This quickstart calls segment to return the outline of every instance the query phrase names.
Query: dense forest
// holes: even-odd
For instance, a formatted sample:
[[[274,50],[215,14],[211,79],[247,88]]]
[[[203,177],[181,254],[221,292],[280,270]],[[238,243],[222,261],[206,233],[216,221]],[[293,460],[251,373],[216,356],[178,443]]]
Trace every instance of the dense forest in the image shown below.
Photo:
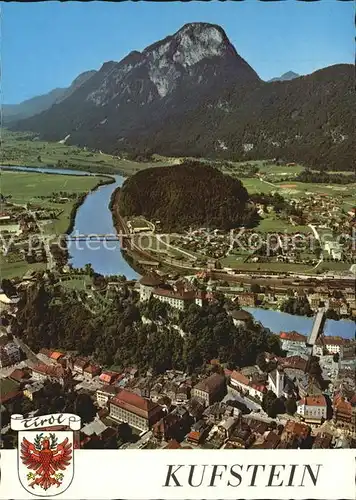
[[[330,174],[324,171],[312,171],[309,169],[305,169],[294,179],[299,182],[309,183],[313,183],[338,184],[348,184],[356,182],[356,174],[346,174],[338,173]]]
[[[236,328],[227,312],[222,298],[213,305],[200,308],[194,305],[183,313],[171,310],[169,306],[156,300],[140,303],[130,290],[125,287],[114,299],[109,313],[92,315],[73,292],[69,293],[61,288],[46,285],[42,283],[29,288],[23,293],[19,305],[19,310],[13,325],[13,334],[20,337],[35,351],[44,347],[75,351],[82,355],[91,357],[103,366],[115,365],[124,368],[135,365],[141,370],[151,369],[157,373],[170,369],[181,369],[191,372],[198,370],[212,359],[219,359],[232,367],[248,365],[255,362],[258,354],[265,351],[281,354],[280,344],[278,336],[269,334],[259,325],[252,322],[244,328]],[[187,333],[183,337],[173,325]],[[153,321],[146,323],[141,320],[143,316]]]
[[[120,191],[119,208],[121,215],[126,216],[141,215],[152,221],[159,220],[163,231],[171,232],[206,227],[224,229],[228,230],[242,225],[250,226],[257,222],[258,217],[253,206],[248,203],[248,193],[240,181],[224,175],[218,170],[200,163],[188,161],[180,165],[152,168],[140,171],[126,180]]]

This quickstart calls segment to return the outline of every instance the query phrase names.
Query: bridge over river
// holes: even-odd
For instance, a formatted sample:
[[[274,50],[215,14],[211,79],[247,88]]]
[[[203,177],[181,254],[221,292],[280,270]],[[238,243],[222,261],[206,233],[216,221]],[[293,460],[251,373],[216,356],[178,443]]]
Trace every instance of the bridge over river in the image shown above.
[[[113,234],[75,234],[73,235],[68,235],[67,237],[67,241],[120,241],[124,238],[121,236]]]

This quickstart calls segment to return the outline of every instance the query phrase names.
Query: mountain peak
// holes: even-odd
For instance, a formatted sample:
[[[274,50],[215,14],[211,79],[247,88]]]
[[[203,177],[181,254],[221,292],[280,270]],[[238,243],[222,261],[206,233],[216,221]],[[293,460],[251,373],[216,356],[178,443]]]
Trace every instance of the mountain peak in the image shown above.
[[[292,71],[289,71],[285,73],[278,77],[273,78],[269,80],[269,82],[280,81],[286,81],[295,79],[300,77],[300,75]]]

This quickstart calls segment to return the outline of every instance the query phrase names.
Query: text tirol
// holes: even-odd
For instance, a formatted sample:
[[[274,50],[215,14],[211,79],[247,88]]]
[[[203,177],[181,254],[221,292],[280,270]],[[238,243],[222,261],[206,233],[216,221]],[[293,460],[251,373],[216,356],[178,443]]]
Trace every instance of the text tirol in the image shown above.
[[[164,487],[234,487],[288,487],[316,487],[322,466],[321,464],[257,464],[243,465],[239,464],[229,465],[220,464],[212,465],[186,465],[167,465]]]

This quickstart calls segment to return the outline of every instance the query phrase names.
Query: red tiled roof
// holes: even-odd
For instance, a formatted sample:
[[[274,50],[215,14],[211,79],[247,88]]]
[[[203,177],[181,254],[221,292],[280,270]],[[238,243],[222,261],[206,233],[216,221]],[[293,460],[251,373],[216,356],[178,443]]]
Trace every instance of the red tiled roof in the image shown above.
[[[100,376],[99,379],[104,382],[111,383],[119,377],[121,375],[117,372],[107,371],[103,371]]]
[[[302,370],[304,371],[307,365],[307,361],[301,357],[296,355],[297,356],[292,356],[285,358],[278,358],[279,363],[285,368],[292,368]]]
[[[60,352],[56,351],[54,351],[50,354],[50,358],[56,360],[57,360],[64,356],[64,354]]]
[[[132,412],[136,413],[136,411],[141,414],[145,414],[146,417],[154,410],[159,406],[151,401],[144,398],[136,394],[123,389],[111,401],[111,403],[117,406]]]
[[[84,368],[84,372],[86,372],[92,374],[96,374],[100,373],[101,369],[98,365],[93,365],[91,364]]]
[[[166,449],[178,449],[182,448],[182,447],[179,442],[173,439],[168,442],[168,444],[163,448]]]
[[[307,338],[307,337],[297,332],[293,331],[289,332],[280,332],[280,338],[283,340],[287,340],[301,342],[306,342]]]
[[[307,396],[301,399],[298,404],[302,405],[311,406],[326,407],[327,405],[326,400],[324,395],[318,395],[314,396]]]
[[[152,274],[151,275],[147,275],[142,277],[139,282],[141,285],[146,286],[150,286],[154,287],[155,286],[160,286],[158,285],[162,284],[162,280],[158,275]]]
[[[20,381],[25,378],[28,378],[28,373],[23,370],[19,369],[15,369],[8,377],[16,381]]]
[[[304,438],[308,436],[310,429],[308,425],[298,422],[292,420],[288,420],[286,424],[283,432],[291,433],[299,437],[303,437]]]
[[[180,300],[191,300],[195,299],[195,292],[191,290],[190,291],[178,290],[177,291],[161,288],[156,288],[153,290],[153,294],[156,295],[160,296],[164,296]]]
[[[247,386],[249,385],[249,379],[244,375],[241,372],[234,370],[231,374],[230,378],[235,381],[239,383],[243,384]]]
[[[59,378],[64,377],[66,374],[66,370],[60,365],[54,365],[38,364],[32,368],[32,371],[35,372],[41,373],[41,374]]]
[[[222,375],[215,373],[214,374],[200,381],[195,385],[193,389],[204,391],[209,393],[213,392],[218,389],[223,385],[225,384],[225,377]]]
[[[83,358],[76,358],[74,362],[74,366],[78,367],[83,368],[88,364],[88,360],[87,360]]]
[[[344,397],[340,394],[337,394],[334,398],[333,402],[334,406],[334,411],[341,413],[351,414],[352,412],[352,405],[350,402],[346,401]]]

